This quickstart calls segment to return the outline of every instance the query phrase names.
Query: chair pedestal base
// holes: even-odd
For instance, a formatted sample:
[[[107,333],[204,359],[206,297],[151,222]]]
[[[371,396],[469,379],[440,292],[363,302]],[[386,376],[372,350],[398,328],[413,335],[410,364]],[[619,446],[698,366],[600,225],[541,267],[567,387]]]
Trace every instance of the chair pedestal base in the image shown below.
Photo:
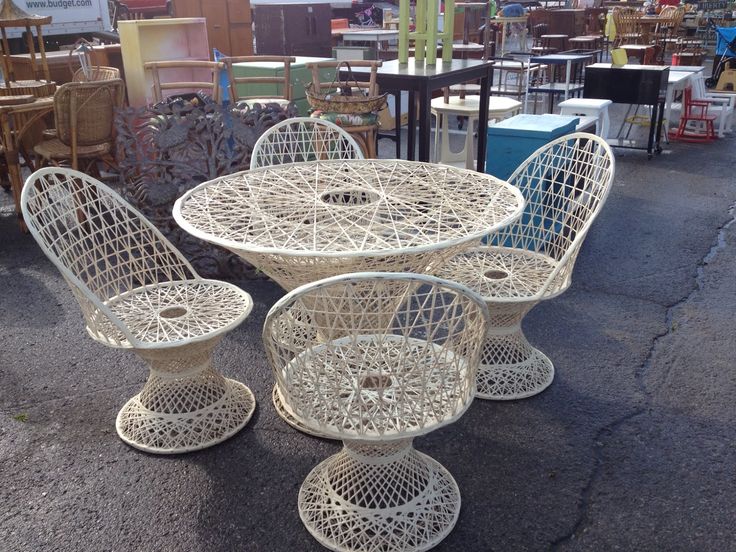
[[[204,342],[192,344],[174,349],[136,351],[150,364],[151,373],[142,391],[126,403],[117,416],[116,429],[121,439],[131,446],[150,453],[165,454],[181,453],[206,448],[226,440],[247,424],[255,410],[255,400],[251,391],[242,383],[225,378],[211,366],[211,353],[219,338]]]
[[[554,367],[549,358],[529,343],[518,324],[510,328],[492,328],[486,337],[476,382],[477,386],[476,398],[492,400],[512,400],[526,398],[540,393],[550,385],[554,377]]]
[[[459,489],[451,474],[438,462],[414,449],[411,438],[382,444],[345,441],[343,450],[325,460],[310,472],[300,489],[298,503],[300,516],[307,529],[322,545],[332,550],[348,551],[387,550],[417,551],[430,549],[441,541],[453,528],[459,515],[460,503]]]

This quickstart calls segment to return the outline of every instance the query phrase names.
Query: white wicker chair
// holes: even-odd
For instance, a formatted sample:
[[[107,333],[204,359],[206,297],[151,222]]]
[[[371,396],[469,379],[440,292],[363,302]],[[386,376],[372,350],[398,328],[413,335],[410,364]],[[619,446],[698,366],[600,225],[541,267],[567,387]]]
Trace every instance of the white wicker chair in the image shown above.
[[[298,117],[284,120],[270,128],[259,137],[252,151],[250,169],[289,163],[318,160],[365,159],[362,151],[355,139],[343,129],[331,122],[309,117]]]
[[[252,301],[247,293],[228,283],[200,278],[189,263],[157,229],[118,195],[101,183],[82,173],[68,169],[48,168],[37,171],[28,178],[22,193],[22,210],[30,231],[45,253],[63,274],[81,308],[91,337],[108,346],[132,349],[150,364],[150,376],[142,391],[128,402],[118,414],[116,426],[119,436],[131,446],[153,453],[179,453],[208,447],[231,437],[248,422],[255,408],[255,400],[250,390],[241,383],[225,378],[212,367],[211,353],[224,334],[241,323],[251,311]]]
[[[521,329],[522,319],[539,301],[556,297],[569,287],[575,260],[589,228],[607,198],[614,175],[614,159],[610,148],[603,139],[590,134],[576,133],[558,139],[537,150],[509,177],[509,182],[518,186],[528,203],[520,220],[489,236],[487,244],[459,254],[433,272],[438,276],[463,283],[484,297],[491,313],[491,325],[485,343],[477,384],[477,398],[507,400],[529,397],[543,391],[553,381],[554,367],[548,357],[529,344]]]
[[[442,465],[412,447],[413,438],[455,421],[467,409],[473,397],[475,376],[488,319],[487,308],[480,297],[458,284],[431,277],[406,273],[358,273],[333,277],[297,288],[283,298],[268,312],[262,337],[288,413],[315,432],[343,440],[344,448],[315,467],[301,486],[298,501],[300,517],[311,534],[328,549],[346,551],[428,550],[450,533],[459,515],[460,495],[454,479]]]

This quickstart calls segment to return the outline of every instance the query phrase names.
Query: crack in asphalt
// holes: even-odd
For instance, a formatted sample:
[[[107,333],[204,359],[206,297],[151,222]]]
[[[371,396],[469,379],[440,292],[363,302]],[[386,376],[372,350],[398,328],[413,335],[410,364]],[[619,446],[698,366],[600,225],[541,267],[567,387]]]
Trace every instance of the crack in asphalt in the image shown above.
[[[716,239],[707,254],[697,263],[693,287],[687,295],[675,303],[667,307],[665,318],[665,331],[654,336],[647,355],[643,363],[634,372],[635,381],[645,401],[644,405],[605,425],[598,430],[593,440],[594,464],[589,479],[581,490],[578,504],[579,516],[569,531],[550,542],[550,550],[557,550],[563,545],[573,540],[582,532],[587,520],[592,492],[604,463],[603,453],[605,446],[604,440],[612,435],[622,426],[628,422],[651,411],[651,393],[645,382],[645,377],[649,370],[655,353],[661,340],[675,332],[677,328],[673,327],[674,312],[678,307],[690,301],[696,293],[703,289],[704,269],[726,245],[725,234],[736,221],[736,201],[728,209],[729,219],[717,229]]]

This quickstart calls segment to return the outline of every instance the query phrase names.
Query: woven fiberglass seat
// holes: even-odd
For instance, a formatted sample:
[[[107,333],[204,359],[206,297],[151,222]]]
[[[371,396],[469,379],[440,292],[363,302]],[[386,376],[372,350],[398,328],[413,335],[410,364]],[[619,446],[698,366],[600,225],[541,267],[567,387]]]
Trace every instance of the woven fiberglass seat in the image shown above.
[[[412,447],[413,438],[453,422],[467,409],[473,397],[475,376],[488,319],[487,309],[481,298],[459,284],[410,273],[358,273],[334,277],[297,288],[279,301],[267,315],[263,336],[268,357],[274,371],[285,409],[303,424],[316,433],[343,440],[343,450],[314,467],[300,488],[298,503],[300,515],[309,532],[323,545],[333,550],[353,551],[428,550],[448,535],[459,515],[460,495],[454,479],[442,465]]]
[[[30,231],[45,253],[62,273],[81,307],[91,337],[111,347],[131,348],[150,364],[150,376],[142,391],[128,402],[118,414],[116,426],[121,439],[135,447],[152,453],[178,453],[204,448],[220,442],[233,435],[247,423],[255,408],[255,399],[247,386],[218,374],[211,362],[212,351],[224,334],[239,325],[251,312],[252,300],[247,293],[228,283],[201,278],[187,261],[156,228],[112,190],[89,176],[73,170],[46,168],[29,176],[22,193],[22,210]]]
[[[486,399],[507,400],[529,397],[543,391],[553,381],[554,367],[548,357],[529,344],[520,327],[523,318],[539,301],[552,298],[562,293],[569,287],[575,260],[589,228],[605,201],[614,175],[614,160],[611,150],[604,140],[591,134],[577,133],[562,137],[540,148],[518,167],[508,180],[520,189],[527,202],[522,219],[489,236],[487,244],[462,252],[434,271],[437,276],[461,282],[482,295],[488,303],[491,314],[491,326],[486,337],[477,383],[477,397]]]
[[[284,120],[270,128],[261,135],[254,146],[251,157],[250,169],[283,164],[319,160],[364,159],[361,148],[352,136],[334,123],[308,117],[298,117]]]

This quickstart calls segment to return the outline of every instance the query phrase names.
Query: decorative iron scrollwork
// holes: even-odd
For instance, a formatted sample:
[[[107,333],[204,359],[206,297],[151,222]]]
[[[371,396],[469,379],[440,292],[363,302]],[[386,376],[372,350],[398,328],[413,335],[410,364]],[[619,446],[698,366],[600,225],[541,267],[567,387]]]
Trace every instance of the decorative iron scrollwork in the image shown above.
[[[207,100],[203,101],[199,98],[191,101],[178,100],[141,108],[128,108],[119,110],[116,116],[117,141],[120,177],[119,187],[125,197],[163,232],[187,257],[202,276],[235,279],[261,277],[260,273],[231,252],[195,238],[180,229],[172,218],[172,207],[177,198],[200,183],[248,168],[253,147],[259,136],[270,127],[284,119],[299,115],[294,103],[284,107],[274,104],[255,104],[251,107],[238,105],[222,106]]]

